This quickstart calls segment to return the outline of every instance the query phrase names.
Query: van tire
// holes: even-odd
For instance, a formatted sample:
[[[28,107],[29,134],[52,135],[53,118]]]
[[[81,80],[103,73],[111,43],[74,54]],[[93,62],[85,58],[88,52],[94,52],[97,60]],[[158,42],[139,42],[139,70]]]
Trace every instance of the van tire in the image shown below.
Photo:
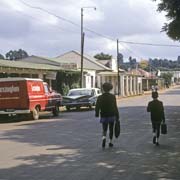
[[[39,108],[37,107],[33,109],[31,113],[33,120],[38,120],[39,118]]]
[[[53,108],[52,112],[54,117],[55,116],[58,116],[60,111],[59,110],[59,106],[57,105]]]

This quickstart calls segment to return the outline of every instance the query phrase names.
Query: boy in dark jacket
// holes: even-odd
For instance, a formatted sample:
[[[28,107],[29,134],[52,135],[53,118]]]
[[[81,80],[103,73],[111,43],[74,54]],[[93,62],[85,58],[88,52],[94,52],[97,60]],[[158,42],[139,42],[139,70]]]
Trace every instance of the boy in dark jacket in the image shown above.
[[[113,147],[113,143],[112,142],[113,136],[114,122],[119,120],[119,114],[117,106],[116,101],[115,95],[111,94],[110,91],[113,87],[110,83],[104,83],[103,85],[103,89],[104,93],[98,97],[96,104],[95,111],[95,116],[98,118],[100,113],[100,123],[102,123],[103,134],[102,141],[102,147],[105,148],[106,142],[106,136],[108,128],[109,126],[109,139],[110,139],[109,143],[109,147]]]
[[[153,101],[149,102],[148,104],[147,111],[151,113],[151,119],[153,131],[154,136],[153,139],[153,143],[157,145],[159,145],[160,128],[162,120],[164,122],[165,122],[165,118],[164,111],[163,103],[162,102],[158,100],[158,92],[152,92],[152,95]]]

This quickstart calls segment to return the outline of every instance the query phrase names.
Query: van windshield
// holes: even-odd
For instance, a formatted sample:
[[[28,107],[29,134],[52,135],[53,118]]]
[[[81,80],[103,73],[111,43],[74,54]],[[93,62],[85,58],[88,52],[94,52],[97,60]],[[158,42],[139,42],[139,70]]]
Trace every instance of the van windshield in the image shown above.
[[[48,93],[49,91],[48,87],[45,83],[44,85],[44,89],[45,93]]]

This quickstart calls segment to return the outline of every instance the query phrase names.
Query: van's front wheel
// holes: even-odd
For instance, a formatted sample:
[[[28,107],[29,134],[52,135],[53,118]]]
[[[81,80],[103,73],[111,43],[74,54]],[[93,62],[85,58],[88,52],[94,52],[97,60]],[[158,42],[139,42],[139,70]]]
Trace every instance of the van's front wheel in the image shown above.
[[[37,107],[33,109],[31,113],[33,120],[38,120],[39,118],[39,108]]]

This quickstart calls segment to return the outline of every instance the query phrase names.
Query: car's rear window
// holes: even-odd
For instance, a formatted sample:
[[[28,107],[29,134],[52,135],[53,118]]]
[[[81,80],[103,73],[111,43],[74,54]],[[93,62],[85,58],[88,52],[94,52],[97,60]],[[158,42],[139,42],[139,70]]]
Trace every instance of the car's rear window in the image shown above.
[[[68,96],[72,96],[83,95],[92,95],[92,90],[73,90],[69,92],[68,95]]]

